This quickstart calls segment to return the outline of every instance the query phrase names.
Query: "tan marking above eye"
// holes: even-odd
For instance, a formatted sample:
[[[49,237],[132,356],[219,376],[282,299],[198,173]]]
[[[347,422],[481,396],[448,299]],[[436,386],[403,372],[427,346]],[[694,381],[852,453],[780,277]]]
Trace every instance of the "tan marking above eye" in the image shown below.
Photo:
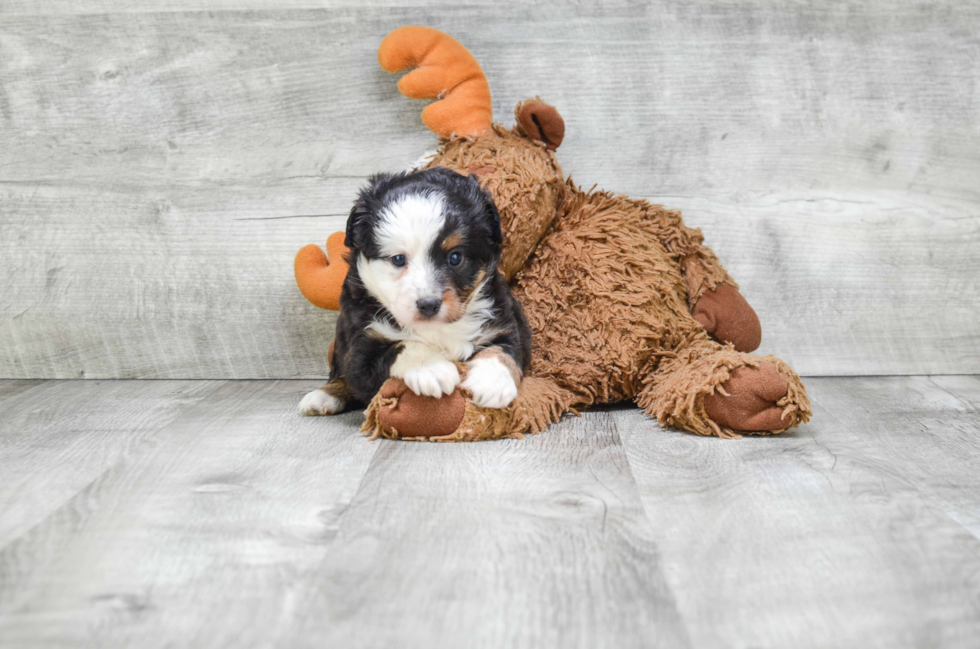
[[[463,243],[463,236],[458,232],[453,232],[444,239],[441,246],[444,252],[449,252]]]

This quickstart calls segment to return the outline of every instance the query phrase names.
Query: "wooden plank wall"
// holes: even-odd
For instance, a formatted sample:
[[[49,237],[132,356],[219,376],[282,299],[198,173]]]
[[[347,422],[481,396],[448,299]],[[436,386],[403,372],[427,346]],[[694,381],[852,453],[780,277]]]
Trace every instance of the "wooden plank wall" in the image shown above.
[[[474,51],[490,77],[497,120],[510,123],[515,102],[538,94],[559,107],[568,126],[559,159],[576,180],[683,208],[688,222],[701,228],[761,315],[765,334],[762,352],[778,353],[806,375],[980,373],[980,3],[700,2],[673,0],[651,4],[583,3],[342,3],[260,0],[160,0],[140,3],[115,0],[0,1],[0,378],[106,377],[188,378],[314,377],[327,373],[324,351],[332,337],[333,317],[307,304],[294,285],[291,262],[296,249],[342,227],[356,189],[372,172],[404,168],[435,141],[419,123],[420,104],[397,95],[394,78],[377,68],[375,52],[382,35],[404,23],[428,24],[454,34]]]

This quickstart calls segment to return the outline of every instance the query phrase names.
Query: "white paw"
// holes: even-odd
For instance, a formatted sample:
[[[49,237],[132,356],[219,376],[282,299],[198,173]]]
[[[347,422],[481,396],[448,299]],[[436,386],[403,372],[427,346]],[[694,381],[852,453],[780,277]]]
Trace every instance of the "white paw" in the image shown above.
[[[300,412],[307,416],[327,415],[331,415],[341,411],[344,406],[344,402],[329,394],[319,389],[310,392],[304,396],[299,405]]]
[[[468,363],[469,369],[466,379],[462,385],[472,393],[472,400],[479,406],[489,408],[503,408],[509,405],[516,397],[518,393],[518,387],[509,369],[502,363],[494,358],[477,358]]]
[[[402,379],[415,394],[424,396],[437,397],[452,393],[461,380],[455,364],[446,359],[438,352],[425,345],[413,341],[405,342],[404,347],[390,368],[390,376]]]
[[[433,397],[439,397],[452,393],[461,381],[458,370],[453,363],[445,360],[440,360],[411,368],[405,371],[403,378],[406,384],[415,394]]]

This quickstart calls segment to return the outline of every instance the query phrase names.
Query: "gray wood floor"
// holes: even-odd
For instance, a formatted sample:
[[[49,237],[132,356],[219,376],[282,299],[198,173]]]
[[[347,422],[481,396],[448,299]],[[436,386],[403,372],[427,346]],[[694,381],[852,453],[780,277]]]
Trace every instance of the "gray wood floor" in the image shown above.
[[[806,381],[814,401],[815,423],[780,437],[724,441],[665,430],[629,406],[592,411],[523,441],[446,445],[366,440],[356,432],[362,414],[303,419],[295,407],[309,381],[0,381],[0,645],[6,647],[71,646],[192,647],[212,646],[351,647],[696,647],[975,646],[980,630],[980,382],[976,375],[892,378],[816,378]]]

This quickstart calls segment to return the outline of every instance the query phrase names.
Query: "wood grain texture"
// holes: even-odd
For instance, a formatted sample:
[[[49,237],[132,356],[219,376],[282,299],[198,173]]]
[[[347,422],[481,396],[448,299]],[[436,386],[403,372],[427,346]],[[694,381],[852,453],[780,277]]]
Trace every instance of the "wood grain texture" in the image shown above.
[[[298,584],[322,559],[377,447],[355,432],[358,412],[330,420],[301,417],[295,409],[304,387],[297,383],[248,382],[222,384],[204,399],[184,406],[179,416],[138,449],[107,468],[49,516],[0,551],[0,633],[4,646],[268,646],[289,626]],[[132,390],[132,383],[120,383],[118,389]],[[70,431],[71,418],[61,421]]]
[[[361,412],[330,418],[303,418],[295,411],[304,383],[228,382],[194,404],[134,453],[117,463],[0,553],[0,637],[13,646],[112,646],[581,647],[687,646],[687,632],[679,622],[620,442],[608,414],[600,413],[558,424],[553,434],[503,443],[442,445],[368,440],[357,433]]]
[[[345,518],[335,544],[309,583],[297,624],[287,646],[523,647],[687,647],[687,631],[679,622],[620,441],[608,414],[596,413],[581,419],[572,418],[555,426],[550,434],[486,444],[385,444],[380,447]],[[366,625],[368,618],[385,622]]]
[[[16,397],[22,393],[44,384],[45,380],[34,379],[26,380],[12,380],[0,381],[0,402]]]
[[[727,444],[661,429],[634,409],[616,410],[614,415],[681,613],[695,646],[781,646],[808,647],[892,646],[971,646],[980,631],[980,530],[977,526],[980,504],[976,467],[980,449],[979,401],[954,397],[926,377],[808,379],[815,415],[812,424],[779,437],[746,439]],[[976,377],[961,377],[966,382],[977,395]]]
[[[48,382],[14,393],[24,383],[0,382],[0,490],[4,515],[35,491],[48,496],[34,524],[13,529],[0,545],[0,646],[7,647],[138,647],[211,646],[258,647],[556,647],[972,647],[980,631],[980,491],[975,470],[980,454],[980,377],[810,378],[815,422],[783,436],[728,441],[665,430],[630,405],[590,411],[525,440],[449,445],[368,440],[356,432],[362,413],[304,419],[295,410],[308,381],[194,382]]]
[[[378,8],[407,6],[404,0],[110,0],[0,0],[0,14],[33,16],[48,15],[116,14],[209,11],[250,11],[295,9],[327,9],[366,7]],[[450,7],[494,4],[493,0],[426,0],[425,7],[442,5]],[[529,4],[540,4],[545,0],[534,0]]]
[[[496,118],[509,124],[515,102],[537,94],[558,106],[568,125],[559,160],[574,179],[684,209],[688,223],[701,227],[762,317],[765,351],[777,352],[804,374],[967,373],[980,371],[980,227],[980,5],[974,3],[670,2],[635,4],[392,6],[251,0],[237,8],[226,2],[121,3],[114,0],[35,3],[0,0],[0,277],[0,377],[293,377],[326,375],[324,351],[332,336],[334,318],[305,303],[292,282],[291,259],[298,248],[341,228],[356,189],[371,172],[403,168],[434,142],[419,124],[420,104],[398,96],[393,78],[376,67],[375,50],[383,34],[404,23],[425,23],[454,33],[474,51],[491,80]]]
[[[49,381],[28,391],[13,392],[5,389],[10,383],[0,383],[2,416],[0,424],[0,548],[26,532],[64,504],[113,465],[135,451],[156,433],[170,423],[183,409],[208,395],[219,384],[215,382],[192,383],[176,381],[127,382]]]
[[[926,501],[963,526],[980,540],[980,446],[980,381],[974,376],[956,377],[907,377],[855,379],[832,383],[832,388],[819,394],[820,415],[839,421],[854,435],[870,438],[887,461],[882,464],[901,479],[900,486],[927,494]],[[852,407],[856,397],[868,405],[858,408]]]

